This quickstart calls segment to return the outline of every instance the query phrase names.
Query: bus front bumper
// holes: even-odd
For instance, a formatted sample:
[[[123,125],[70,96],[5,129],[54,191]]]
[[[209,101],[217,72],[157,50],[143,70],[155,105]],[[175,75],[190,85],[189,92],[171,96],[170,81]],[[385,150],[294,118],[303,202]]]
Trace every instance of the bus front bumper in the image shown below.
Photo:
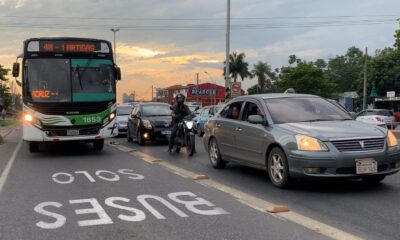
[[[29,123],[24,122],[23,127],[23,140],[27,141],[38,142],[46,142],[69,141],[90,141],[98,139],[102,139],[114,137],[118,135],[118,131],[116,121],[114,120],[106,126],[100,129],[97,134],[90,134],[71,136],[58,136],[55,134],[50,134],[47,132],[36,127]],[[79,127],[75,128],[79,130]]]

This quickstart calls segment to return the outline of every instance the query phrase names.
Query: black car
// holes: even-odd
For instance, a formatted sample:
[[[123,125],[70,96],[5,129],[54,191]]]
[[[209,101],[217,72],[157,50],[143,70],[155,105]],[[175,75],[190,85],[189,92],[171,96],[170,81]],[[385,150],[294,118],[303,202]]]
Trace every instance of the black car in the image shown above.
[[[170,105],[165,103],[138,103],[133,109],[128,119],[127,138],[129,142],[134,141],[141,145],[144,145],[146,141],[167,141],[169,136],[171,133],[171,124],[172,118],[171,114]]]

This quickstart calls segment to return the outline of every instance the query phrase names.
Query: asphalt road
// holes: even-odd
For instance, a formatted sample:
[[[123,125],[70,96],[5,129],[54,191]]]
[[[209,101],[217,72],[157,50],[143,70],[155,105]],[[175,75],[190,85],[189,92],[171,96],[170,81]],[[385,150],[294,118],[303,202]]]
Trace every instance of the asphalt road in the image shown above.
[[[389,176],[381,183],[374,186],[368,185],[360,181],[322,181],[302,182],[296,183],[290,190],[284,190],[273,187],[264,171],[254,169],[234,164],[229,164],[226,169],[218,170],[211,167],[207,154],[204,149],[201,137],[197,137],[197,154],[189,159],[184,152],[177,154],[167,154],[167,145],[159,144],[149,144],[142,146],[132,143],[128,143],[124,137],[115,139],[123,145],[155,157],[165,160],[182,168],[206,175],[212,179],[234,188],[270,202],[286,205],[292,210],[365,239],[391,239],[396,240],[400,239],[399,229],[400,225],[400,174]]]
[[[26,144],[22,144],[6,178],[3,167],[0,181],[5,181],[0,194],[0,240],[39,239],[171,239],[326,239],[326,237],[299,225],[243,204],[230,195],[212,188],[205,187],[194,180],[177,175],[156,164],[150,164],[137,157],[109,145],[101,152],[94,152],[90,145],[84,144],[60,144],[48,146],[42,152],[30,154]],[[221,174],[209,168],[204,152],[199,148],[199,153],[193,159],[185,160],[181,157],[169,157],[165,152],[165,146],[145,146],[141,150],[165,157],[175,164],[212,173],[225,182],[241,188],[252,185],[248,190],[262,196],[295,194],[277,189],[269,193],[270,186],[260,172],[238,167],[230,167]],[[5,149],[0,145],[0,158],[4,158]]]

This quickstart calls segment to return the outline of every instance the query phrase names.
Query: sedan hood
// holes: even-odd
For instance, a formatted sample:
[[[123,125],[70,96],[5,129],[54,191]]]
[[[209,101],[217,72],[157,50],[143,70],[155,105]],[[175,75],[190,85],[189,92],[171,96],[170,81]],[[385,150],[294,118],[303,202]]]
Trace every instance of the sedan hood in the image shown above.
[[[160,127],[165,127],[170,125],[172,120],[172,116],[147,116],[142,118],[143,119],[149,120],[153,126]]]
[[[357,121],[353,120],[348,120],[346,121],[329,121],[309,122],[291,123],[279,124],[278,126],[284,129],[297,134],[302,134],[314,137],[319,139],[323,141],[328,141],[334,139],[351,138],[386,137],[386,130],[383,128]]]

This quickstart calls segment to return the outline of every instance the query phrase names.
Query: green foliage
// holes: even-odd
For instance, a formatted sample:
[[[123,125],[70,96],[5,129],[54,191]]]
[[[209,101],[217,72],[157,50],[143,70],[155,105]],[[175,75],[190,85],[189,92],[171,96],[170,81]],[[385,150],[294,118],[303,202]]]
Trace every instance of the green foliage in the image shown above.
[[[313,63],[301,62],[295,67],[283,67],[281,70],[282,75],[282,79],[276,82],[280,93],[289,88],[294,88],[297,93],[304,93],[317,95],[325,97],[331,97],[335,89],[335,85],[329,81],[329,78],[325,72],[321,69],[317,67]]]
[[[369,64],[369,71],[368,76],[370,89],[374,83],[379,97],[380,96],[386,96],[386,91],[396,91],[396,93],[400,93],[400,49],[386,48],[378,53],[378,54],[372,58]]]
[[[260,90],[262,90],[266,88],[270,88],[272,85],[272,80],[276,78],[275,76],[275,72],[273,72],[271,67],[266,61],[265,63],[260,61],[256,64],[254,64],[254,67],[252,71],[251,72],[252,76],[257,78],[258,82],[258,87],[259,85]]]
[[[278,93],[279,91],[279,90],[276,85],[272,84],[270,88],[266,88],[262,89],[260,88],[259,84],[256,84],[247,89],[247,93],[250,95],[256,94],[267,93]]]
[[[10,70],[5,68],[1,65],[0,66],[0,97],[4,99],[5,105],[6,108],[11,105],[11,97],[10,90],[6,83],[7,83],[8,79],[7,80],[7,75]]]
[[[328,65],[328,74],[333,83],[337,84],[337,92],[343,92],[355,90],[358,86],[358,82],[362,80],[363,76],[364,57],[363,52],[359,49],[353,46],[348,49],[345,55],[337,56],[329,60]]]
[[[239,54],[236,52],[232,52],[234,53],[230,54],[229,61],[229,67],[230,77],[234,79],[234,82],[236,82],[239,75],[243,82],[243,80],[248,77],[251,77],[251,74],[248,69],[248,65],[249,65],[245,60],[245,53],[241,53]],[[226,70],[224,66],[224,70],[223,74],[224,76]],[[225,61],[224,64],[225,66]]]
[[[400,29],[399,29],[395,31],[395,36],[394,34],[395,40],[394,47],[398,50],[400,50]],[[399,22],[400,24],[400,20],[398,20]]]

